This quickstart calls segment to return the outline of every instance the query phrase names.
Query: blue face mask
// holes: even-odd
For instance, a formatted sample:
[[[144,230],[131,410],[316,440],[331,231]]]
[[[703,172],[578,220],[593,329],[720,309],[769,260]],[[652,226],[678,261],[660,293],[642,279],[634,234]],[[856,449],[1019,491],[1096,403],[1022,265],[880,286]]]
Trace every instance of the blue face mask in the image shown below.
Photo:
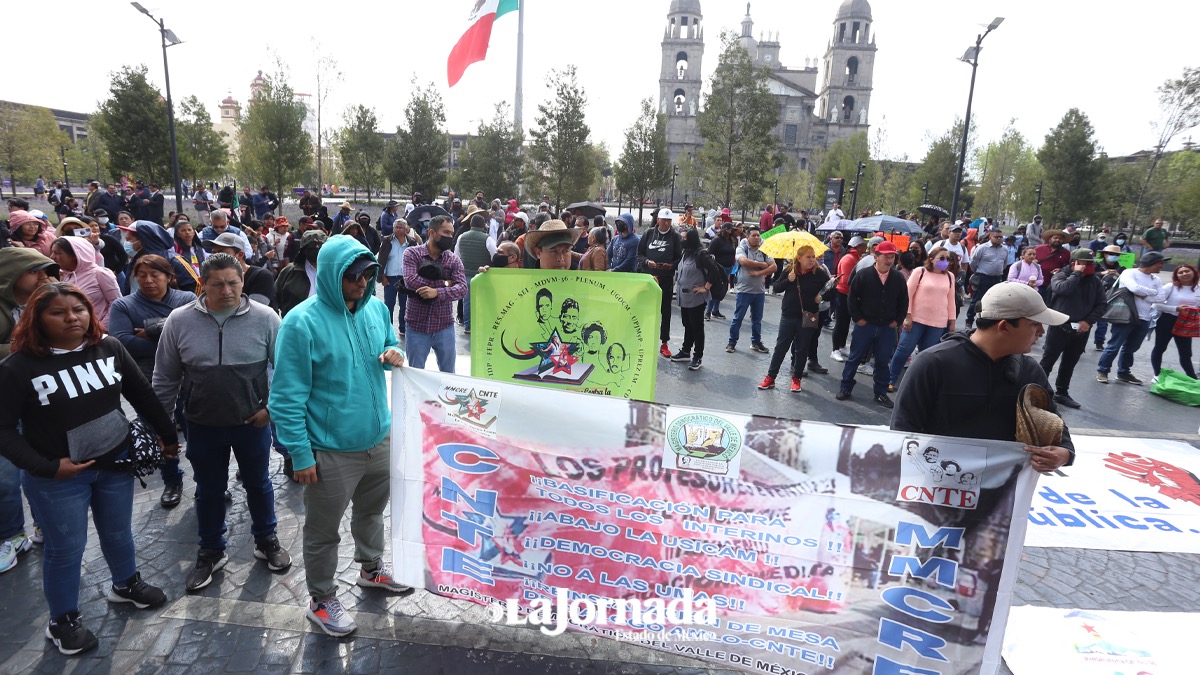
[[[136,251],[133,246],[131,242],[127,240],[122,240],[123,247],[127,255],[131,257],[136,255]]]
[[[1112,263],[1117,263],[1119,260],[1119,256],[1115,255],[1107,255],[1106,258],[1107,262]]]

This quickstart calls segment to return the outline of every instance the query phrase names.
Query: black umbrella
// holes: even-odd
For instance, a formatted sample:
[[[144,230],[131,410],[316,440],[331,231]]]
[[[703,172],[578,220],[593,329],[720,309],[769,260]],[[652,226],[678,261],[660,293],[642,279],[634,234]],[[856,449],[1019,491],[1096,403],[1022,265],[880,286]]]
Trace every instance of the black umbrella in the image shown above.
[[[428,220],[438,216],[450,216],[449,212],[440,206],[432,205],[422,205],[414,208],[412,212],[406,217],[409,226],[417,231],[424,236],[424,227],[418,225],[421,220]]]
[[[591,219],[598,215],[606,215],[605,208],[600,204],[593,202],[576,202],[566,206],[565,210],[573,213],[578,216],[583,216]]]
[[[950,216],[949,212],[945,209],[939,206],[932,204],[925,204],[920,206],[919,206],[917,210],[924,215],[942,218],[949,218]]]

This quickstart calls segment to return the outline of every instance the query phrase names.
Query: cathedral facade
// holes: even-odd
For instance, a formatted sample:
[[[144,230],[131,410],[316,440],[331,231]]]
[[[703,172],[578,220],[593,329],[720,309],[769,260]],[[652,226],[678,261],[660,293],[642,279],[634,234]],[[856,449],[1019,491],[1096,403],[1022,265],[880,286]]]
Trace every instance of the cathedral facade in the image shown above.
[[[780,57],[781,46],[777,32],[754,37],[749,3],[742,24],[739,41],[756,63],[769,69],[768,87],[779,104],[779,120],[773,132],[784,155],[802,169],[806,169],[813,149],[829,147],[835,140],[868,130],[868,113],[876,48],[871,26],[872,14],[868,0],[844,0],[837,11],[820,70],[816,59],[806,59],[803,69],[785,68]],[[702,89],[701,66],[705,48],[700,0],[671,0],[662,44],[662,65],[660,80],[659,112],[667,116],[667,151],[673,163],[697,154],[703,143],[697,124]]]

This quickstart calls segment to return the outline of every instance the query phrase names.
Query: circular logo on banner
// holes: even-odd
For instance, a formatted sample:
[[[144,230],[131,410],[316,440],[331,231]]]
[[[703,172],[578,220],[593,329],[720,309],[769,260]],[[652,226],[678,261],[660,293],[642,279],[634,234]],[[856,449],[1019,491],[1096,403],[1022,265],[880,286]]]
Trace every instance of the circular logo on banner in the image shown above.
[[[715,415],[704,413],[685,414],[674,420],[668,428],[667,437],[669,447],[675,454],[678,468],[720,475],[729,475],[730,464],[742,449],[743,441],[741,432],[732,423]]]

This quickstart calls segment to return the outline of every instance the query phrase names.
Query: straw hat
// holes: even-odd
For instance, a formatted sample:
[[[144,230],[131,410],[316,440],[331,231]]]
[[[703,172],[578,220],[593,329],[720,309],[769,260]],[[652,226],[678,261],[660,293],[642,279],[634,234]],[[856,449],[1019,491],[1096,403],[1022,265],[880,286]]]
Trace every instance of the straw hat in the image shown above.
[[[1046,242],[1049,242],[1050,238],[1054,236],[1058,236],[1064,239],[1068,238],[1066,233],[1063,230],[1057,229],[1043,231],[1041,239]]]
[[[534,248],[538,246],[553,246],[566,242],[574,246],[582,234],[581,230],[577,228],[568,228],[562,220],[555,219],[546,221],[536,230],[528,231],[525,235],[525,249],[531,255],[535,255]]]
[[[1037,447],[1057,445],[1061,442],[1064,424],[1060,417],[1049,411],[1050,395],[1045,388],[1037,384],[1029,384],[1022,388],[1017,404],[1016,417],[1016,439],[1028,445]]]

